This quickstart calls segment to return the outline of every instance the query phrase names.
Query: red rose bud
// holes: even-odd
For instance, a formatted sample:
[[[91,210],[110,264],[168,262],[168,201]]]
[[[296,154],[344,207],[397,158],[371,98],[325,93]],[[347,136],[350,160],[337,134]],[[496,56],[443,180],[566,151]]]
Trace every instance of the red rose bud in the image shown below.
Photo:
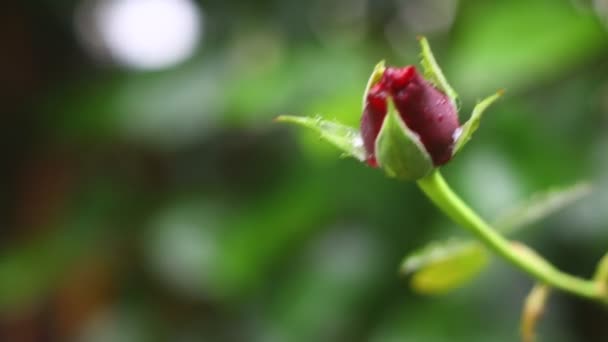
[[[401,68],[387,67],[380,81],[371,87],[367,94],[364,110],[361,121],[361,132],[365,148],[368,154],[368,163],[375,168],[377,164],[375,153],[376,141],[387,114],[387,100],[391,97],[399,115],[409,130],[416,134],[430,157],[435,167],[445,164],[451,159],[456,136],[460,126],[456,109],[446,94],[442,93],[427,81],[419,74],[414,66],[408,66]]]

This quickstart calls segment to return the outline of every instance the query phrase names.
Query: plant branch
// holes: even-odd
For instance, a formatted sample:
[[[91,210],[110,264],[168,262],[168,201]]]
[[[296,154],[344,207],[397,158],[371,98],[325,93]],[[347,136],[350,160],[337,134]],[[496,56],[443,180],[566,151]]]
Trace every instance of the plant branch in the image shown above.
[[[608,252],[600,260],[598,264],[597,270],[595,274],[594,279],[597,283],[600,288],[600,290],[603,295],[604,300],[608,305]]]
[[[418,185],[434,204],[438,206],[444,213],[458,224],[472,233],[489,248],[503,258],[521,270],[527,273],[541,283],[591,300],[605,300],[606,295],[597,282],[580,278],[561,271],[530,249],[520,244],[514,244],[502,236],[462,201],[459,196],[453,192],[437,169],[430,174],[418,181]]]

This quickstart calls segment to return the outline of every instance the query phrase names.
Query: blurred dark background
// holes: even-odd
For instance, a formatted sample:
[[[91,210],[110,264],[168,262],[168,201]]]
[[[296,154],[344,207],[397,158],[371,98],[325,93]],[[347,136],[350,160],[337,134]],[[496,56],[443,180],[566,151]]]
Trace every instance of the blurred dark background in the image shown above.
[[[417,34],[428,36],[441,66],[462,98],[461,117],[465,119],[476,101],[504,87],[508,95],[490,110],[476,138],[443,172],[458,192],[487,218],[494,218],[539,190],[587,179],[595,185],[593,195],[517,236],[533,246],[562,269],[587,278],[608,246],[608,1],[556,0],[380,0],[245,1],[231,0],[108,0],[28,1],[4,0],[0,6],[0,94],[2,156],[0,206],[0,341],[516,341],[521,303],[533,282],[500,260],[471,284],[439,298],[415,295],[397,272],[402,256],[432,239],[463,234],[428,203],[413,184],[390,181],[380,172],[343,158],[314,135],[271,122],[277,114],[322,115],[358,125],[362,92],[372,67],[382,58],[397,66],[418,62]],[[546,341],[608,341],[608,312],[598,305],[560,294],[553,297],[539,331]]]

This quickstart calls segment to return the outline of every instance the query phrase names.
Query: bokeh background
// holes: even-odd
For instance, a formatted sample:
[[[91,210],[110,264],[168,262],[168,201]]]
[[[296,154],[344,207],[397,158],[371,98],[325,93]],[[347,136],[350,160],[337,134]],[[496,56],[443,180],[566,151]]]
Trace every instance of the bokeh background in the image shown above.
[[[439,61],[462,100],[461,117],[466,119],[475,101],[504,87],[507,96],[490,109],[472,143],[443,171],[456,190],[487,218],[495,218],[540,190],[585,179],[594,183],[593,195],[518,235],[562,269],[588,277],[608,245],[608,1],[556,0],[282,0],[102,0],[30,1],[4,0],[0,5],[0,92],[2,156],[0,206],[0,341],[516,341],[521,303],[533,282],[498,259],[474,282],[444,296],[424,297],[414,293],[397,271],[403,256],[433,239],[464,234],[434,209],[412,184],[396,182],[352,160],[338,158],[340,153],[307,132],[271,122],[277,114],[325,115],[357,126],[363,89],[374,64],[383,58],[395,66],[418,62],[416,35],[427,35]],[[597,305],[557,293],[539,330],[546,341],[608,341],[608,312]]]

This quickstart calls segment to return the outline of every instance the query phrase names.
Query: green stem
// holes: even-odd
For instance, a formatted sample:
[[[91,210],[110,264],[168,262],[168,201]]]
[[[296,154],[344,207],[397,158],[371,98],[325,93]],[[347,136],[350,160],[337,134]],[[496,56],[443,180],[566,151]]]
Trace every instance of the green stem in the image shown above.
[[[431,200],[436,205],[449,217],[457,223],[471,232],[489,248],[515,266],[529,274],[540,282],[561,290],[586,298],[594,300],[602,300],[604,293],[596,282],[570,275],[559,270],[540,256],[523,246],[514,244],[498,233],[459,198],[448,185],[437,169],[429,175],[419,180],[418,185]]]
[[[600,286],[600,290],[603,294],[604,300],[608,304],[608,252],[600,259],[594,279]]]

